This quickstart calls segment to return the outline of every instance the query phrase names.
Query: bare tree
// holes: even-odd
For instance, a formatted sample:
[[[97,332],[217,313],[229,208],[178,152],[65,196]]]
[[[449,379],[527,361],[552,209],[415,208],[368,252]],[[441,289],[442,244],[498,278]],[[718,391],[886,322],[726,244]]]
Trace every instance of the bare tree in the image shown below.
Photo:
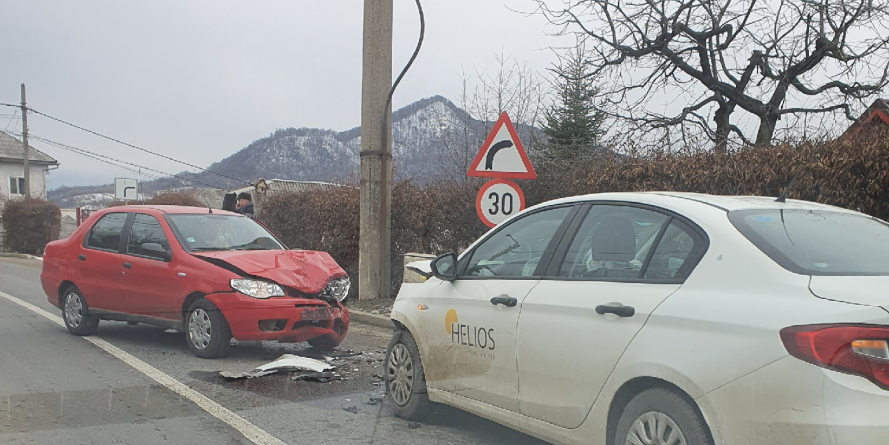
[[[547,94],[546,86],[540,75],[526,64],[518,62],[511,56],[501,54],[494,56],[498,66],[490,72],[476,71],[471,76],[464,72],[461,76],[462,85],[459,106],[467,114],[461,117],[443,113],[439,118],[441,128],[449,128],[442,136],[444,151],[439,159],[442,169],[450,177],[465,180],[465,174],[479,149],[501,112],[506,111],[515,126],[522,144],[530,153],[534,153],[540,137],[537,128],[543,116]]]
[[[606,113],[649,131],[661,131],[661,136],[677,133],[683,138],[703,133],[721,152],[730,141],[769,146],[783,117],[798,117],[808,123],[807,116],[839,113],[854,121],[855,113],[886,86],[889,69],[889,2],[882,0],[569,0],[554,8],[552,0],[537,0],[541,12],[564,33],[573,32],[587,40],[587,56],[596,69],[590,74],[611,80],[609,87],[601,85]],[[744,121],[751,121],[757,128],[754,134]],[[736,110],[746,114],[733,118]]]

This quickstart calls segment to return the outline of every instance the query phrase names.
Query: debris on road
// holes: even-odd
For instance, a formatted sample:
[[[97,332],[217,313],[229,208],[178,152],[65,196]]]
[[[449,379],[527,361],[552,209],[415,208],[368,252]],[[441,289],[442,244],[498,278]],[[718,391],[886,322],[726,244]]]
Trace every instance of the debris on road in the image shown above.
[[[352,412],[353,414],[357,414],[358,412],[358,410],[357,406],[352,406],[350,407],[344,408],[345,411]]]
[[[310,380],[317,381],[323,383],[327,383],[336,376],[333,372],[294,372],[291,376],[291,380],[295,381],[302,380]]]
[[[291,354],[285,354],[274,361],[260,366],[251,371],[238,373],[229,371],[224,371],[220,372],[221,376],[227,379],[255,378],[280,372],[289,372],[298,371],[318,373],[322,373],[334,370],[335,367],[323,361]]]
[[[421,424],[416,422],[412,422],[408,423],[408,428],[411,429],[419,429],[421,426]]]

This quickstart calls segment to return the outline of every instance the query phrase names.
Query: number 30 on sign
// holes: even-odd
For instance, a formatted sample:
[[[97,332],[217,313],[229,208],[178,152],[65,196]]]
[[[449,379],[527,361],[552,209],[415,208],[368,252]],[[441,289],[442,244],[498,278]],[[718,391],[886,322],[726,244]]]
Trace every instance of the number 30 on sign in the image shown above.
[[[503,179],[495,179],[488,182],[482,186],[477,196],[476,203],[476,208],[478,215],[483,223],[492,228],[525,208],[524,196],[518,185],[511,181]]]

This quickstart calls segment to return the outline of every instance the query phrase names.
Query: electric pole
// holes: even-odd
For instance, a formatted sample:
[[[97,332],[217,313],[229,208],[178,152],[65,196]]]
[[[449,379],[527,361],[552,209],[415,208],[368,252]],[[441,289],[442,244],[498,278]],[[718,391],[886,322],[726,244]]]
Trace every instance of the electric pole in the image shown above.
[[[391,193],[392,171],[391,138],[391,109],[384,109],[392,82],[392,46],[393,0],[364,0],[363,58],[360,169],[359,299],[389,298],[391,285]]]
[[[24,195],[26,199],[31,198],[30,187],[29,148],[28,139],[27,111],[26,98],[25,85],[24,82],[21,86],[21,106],[23,130],[23,151],[24,173],[24,189],[25,187]],[[19,190],[20,194],[23,191]]]

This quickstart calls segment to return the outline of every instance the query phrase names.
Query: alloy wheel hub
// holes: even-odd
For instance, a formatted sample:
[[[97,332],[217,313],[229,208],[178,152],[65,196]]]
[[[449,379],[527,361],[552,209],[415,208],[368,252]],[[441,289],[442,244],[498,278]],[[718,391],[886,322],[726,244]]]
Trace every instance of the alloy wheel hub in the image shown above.
[[[66,319],[71,327],[77,328],[81,324],[83,317],[83,306],[79,295],[72,293],[66,296],[64,308]]]
[[[669,417],[663,413],[655,412],[649,412],[642,415],[634,421],[626,438],[625,445],[687,445],[684,435],[676,423]]]
[[[390,396],[397,405],[404,406],[409,402],[412,393],[413,385],[413,364],[411,355],[407,348],[399,342],[392,350],[389,357],[387,369],[387,381],[388,385],[387,389]]]
[[[212,325],[207,312],[202,309],[195,309],[189,318],[189,338],[192,343],[197,349],[202,350],[208,346],[212,338]]]

